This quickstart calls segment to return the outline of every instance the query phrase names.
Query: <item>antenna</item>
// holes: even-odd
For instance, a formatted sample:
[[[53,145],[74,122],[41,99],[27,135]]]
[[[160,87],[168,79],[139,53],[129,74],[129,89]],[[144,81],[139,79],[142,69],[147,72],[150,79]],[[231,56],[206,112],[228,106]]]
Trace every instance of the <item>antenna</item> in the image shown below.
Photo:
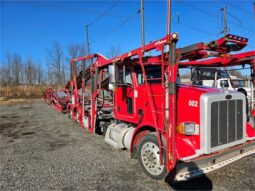
[[[224,29],[223,28],[224,35],[227,35],[229,31],[229,29],[227,25],[227,12],[226,11],[227,7],[226,6],[222,8],[221,9],[223,15]]]

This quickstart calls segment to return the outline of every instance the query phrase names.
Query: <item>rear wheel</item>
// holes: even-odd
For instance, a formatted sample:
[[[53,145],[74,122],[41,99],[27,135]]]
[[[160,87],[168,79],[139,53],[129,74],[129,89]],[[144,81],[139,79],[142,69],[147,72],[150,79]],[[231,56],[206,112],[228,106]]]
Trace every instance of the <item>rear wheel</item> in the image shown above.
[[[160,159],[158,143],[157,138],[156,136],[152,134],[148,134],[142,138],[138,145],[138,160],[141,167],[146,174],[150,177],[157,180],[163,179],[166,175],[167,173],[166,168],[163,163],[161,166],[160,163]]]

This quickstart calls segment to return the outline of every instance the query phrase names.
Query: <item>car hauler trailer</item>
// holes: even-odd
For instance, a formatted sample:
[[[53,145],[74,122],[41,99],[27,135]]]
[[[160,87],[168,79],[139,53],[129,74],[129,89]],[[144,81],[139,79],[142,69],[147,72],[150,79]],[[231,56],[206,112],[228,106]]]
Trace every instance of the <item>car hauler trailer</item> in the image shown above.
[[[70,95],[70,102],[67,107],[72,119],[78,121],[81,126],[85,128],[91,133],[102,133],[105,137],[105,141],[116,148],[130,150],[131,158],[137,158],[144,172],[153,179],[163,179],[167,175],[172,180],[181,181],[190,179],[218,169],[255,153],[255,124],[247,121],[246,98],[243,93],[193,85],[186,85],[178,84],[178,68],[182,68],[196,66],[217,67],[248,64],[254,69],[254,52],[235,54],[229,54],[233,51],[238,51],[246,46],[248,39],[232,35],[228,35],[208,43],[199,43],[182,48],[176,49],[176,44],[178,40],[178,35],[174,33],[161,39],[111,59],[106,58],[99,54],[93,54],[71,60],[71,67],[72,77],[66,88]],[[77,74],[75,68],[79,61],[82,65],[82,72]],[[106,100],[104,95],[106,90],[112,96],[112,100]],[[150,51],[157,51],[157,56],[148,56]],[[252,109],[249,114],[255,113]],[[90,65],[86,66],[87,61]]]
[[[69,98],[70,97],[68,92],[64,89],[56,91],[54,91],[52,87],[49,87],[44,93],[44,99],[46,103],[50,105],[57,110],[63,113],[66,113],[67,111],[67,106],[70,101]]]

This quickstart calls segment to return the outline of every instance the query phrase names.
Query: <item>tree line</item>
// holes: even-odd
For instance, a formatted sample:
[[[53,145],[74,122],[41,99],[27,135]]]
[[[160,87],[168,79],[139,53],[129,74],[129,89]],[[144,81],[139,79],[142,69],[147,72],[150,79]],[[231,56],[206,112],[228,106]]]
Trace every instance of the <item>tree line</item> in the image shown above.
[[[43,65],[39,60],[39,62],[35,60],[31,57],[23,58],[20,54],[16,53],[7,53],[5,57],[0,66],[0,85],[36,85],[59,84],[65,84],[70,78],[69,69],[70,65],[69,60],[86,54],[85,47],[83,44],[72,44],[66,47],[66,52],[63,48],[57,41],[52,43],[51,47],[46,50],[46,63]]]
[[[70,78],[70,60],[77,57],[87,55],[87,49],[84,44],[72,44],[67,46],[65,51],[58,41],[52,43],[51,47],[46,50],[46,63],[42,64],[41,62],[35,61],[32,57],[22,58],[20,54],[16,53],[7,53],[3,62],[0,66],[0,86],[9,85],[42,85],[65,84]],[[119,46],[112,45],[106,55],[110,58],[119,55],[121,50]],[[81,65],[76,68],[81,70]]]
[[[20,54],[16,53],[7,53],[4,60],[0,64],[0,86],[9,85],[44,85],[65,84],[70,78],[70,60],[82,56],[87,55],[87,48],[84,43],[78,44],[71,44],[64,48],[60,44],[59,42],[55,41],[46,51],[46,61],[44,64],[35,60],[31,57],[23,58]],[[111,45],[108,52],[106,52],[106,56],[110,58],[114,57],[120,54],[121,50],[119,45]],[[81,70],[81,65],[77,65],[77,70]]]

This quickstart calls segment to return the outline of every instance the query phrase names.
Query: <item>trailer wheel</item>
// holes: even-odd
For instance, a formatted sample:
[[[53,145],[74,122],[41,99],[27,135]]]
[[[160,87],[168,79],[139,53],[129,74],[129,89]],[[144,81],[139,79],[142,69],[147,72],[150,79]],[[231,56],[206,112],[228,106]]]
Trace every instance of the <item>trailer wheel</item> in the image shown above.
[[[161,166],[160,163],[159,150],[157,138],[156,136],[152,134],[147,134],[149,135],[145,135],[141,140],[138,145],[138,160],[141,167],[146,174],[150,177],[157,180],[163,179],[166,175],[167,173],[166,168],[163,163]]]

